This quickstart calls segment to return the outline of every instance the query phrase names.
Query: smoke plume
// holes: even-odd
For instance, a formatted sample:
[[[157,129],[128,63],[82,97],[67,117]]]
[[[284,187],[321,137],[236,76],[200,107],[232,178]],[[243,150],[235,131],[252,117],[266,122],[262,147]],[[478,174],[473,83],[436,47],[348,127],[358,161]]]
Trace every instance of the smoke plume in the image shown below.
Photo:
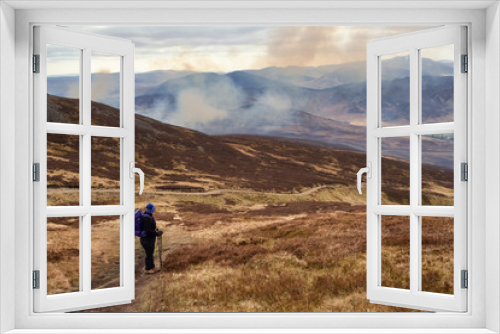
[[[221,76],[217,82],[210,82],[196,88],[188,87],[181,89],[176,93],[171,101],[164,99],[155,102],[152,107],[140,113],[167,123],[189,128],[211,134],[258,133],[267,133],[273,127],[285,124],[293,119],[292,108],[292,102],[288,96],[269,90],[264,91],[258,94],[249,94],[233,83],[231,79]]]

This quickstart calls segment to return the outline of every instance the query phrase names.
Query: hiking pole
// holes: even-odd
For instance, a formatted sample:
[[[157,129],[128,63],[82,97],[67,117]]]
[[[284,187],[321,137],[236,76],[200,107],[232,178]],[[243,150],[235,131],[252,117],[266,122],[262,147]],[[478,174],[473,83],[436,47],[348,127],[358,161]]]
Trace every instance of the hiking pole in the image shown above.
[[[159,258],[160,271],[162,271],[162,234],[158,236],[157,237],[157,243]]]

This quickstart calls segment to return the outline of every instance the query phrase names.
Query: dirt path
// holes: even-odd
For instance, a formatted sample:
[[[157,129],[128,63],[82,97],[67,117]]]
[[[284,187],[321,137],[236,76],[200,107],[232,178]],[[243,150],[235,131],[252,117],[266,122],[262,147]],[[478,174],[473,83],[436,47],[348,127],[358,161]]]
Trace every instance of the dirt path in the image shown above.
[[[261,192],[252,190],[240,189],[221,189],[213,190],[201,193],[197,192],[186,192],[164,191],[155,191],[160,194],[177,195],[183,195],[206,196],[214,195],[231,194],[259,194],[277,196],[304,196],[309,195],[320,190],[328,188],[334,188],[334,186],[326,185],[322,185],[324,186],[319,186],[311,188],[303,192],[299,193],[285,193],[265,192]]]
[[[331,185],[323,185],[321,186],[314,187],[300,193],[285,193],[267,192],[263,192],[246,189],[218,189],[205,192],[187,192],[167,191],[155,190],[154,192],[159,194],[174,195],[183,195],[206,196],[214,195],[231,194],[258,194],[276,196],[304,196],[309,195],[320,190],[328,188],[336,188]],[[67,188],[57,188],[55,189],[50,189],[50,193],[75,193],[79,192],[79,189]],[[92,189],[92,192],[99,193],[117,193],[121,190],[117,188],[109,188],[107,189]]]

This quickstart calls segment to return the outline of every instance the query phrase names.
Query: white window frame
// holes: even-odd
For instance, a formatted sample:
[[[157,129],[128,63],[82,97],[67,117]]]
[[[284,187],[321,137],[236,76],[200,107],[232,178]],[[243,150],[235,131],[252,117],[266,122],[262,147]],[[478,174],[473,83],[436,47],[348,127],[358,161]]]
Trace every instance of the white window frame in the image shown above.
[[[461,182],[460,171],[461,163],[467,163],[467,132],[466,128],[467,104],[467,73],[462,73],[461,56],[467,53],[466,28],[462,26],[445,26],[371,41],[367,47],[367,160],[371,176],[367,180],[367,298],[374,303],[429,310],[443,310],[463,312],[467,309],[467,290],[461,287],[461,270],[467,270],[467,240],[466,236],[467,220],[467,182]],[[447,294],[422,291],[422,260],[421,219],[426,216],[453,217],[454,246],[453,293]],[[426,124],[422,122],[421,105],[424,99],[422,95],[422,69],[421,50],[453,44],[454,89],[453,122]],[[454,206],[431,206],[421,204],[422,188],[421,156],[422,146],[420,136],[432,134],[450,134],[454,134],[453,148],[454,194]],[[409,218],[409,289],[401,289],[383,286],[381,281],[382,263],[382,217],[391,215],[404,216]],[[392,126],[384,126],[382,122],[382,100],[381,91],[383,67],[381,57],[398,53],[409,52],[409,121],[408,125]],[[403,138],[409,138],[409,158],[410,176],[409,205],[385,205],[381,202],[382,180],[382,143],[385,138]]]
[[[498,133],[500,100],[498,92],[500,88],[500,14],[497,1],[481,2],[419,2],[412,1],[398,2],[396,6],[408,9],[390,9],[394,2],[334,2],[299,1],[288,4],[277,1],[255,3],[243,2],[231,5],[213,1],[201,3],[183,4],[175,1],[162,5],[167,8],[150,10],[124,9],[106,10],[94,8],[106,6],[107,1],[69,3],[39,1],[35,2],[8,1],[0,5],[0,26],[9,28],[0,31],[1,54],[0,120],[4,121],[0,126],[0,193],[1,241],[0,254],[1,332],[16,328],[15,333],[37,333],[36,329],[61,329],[65,333],[76,332],[76,329],[94,329],[87,332],[98,333],[113,329],[128,329],[127,333],[144,332],[146,322],[151,329],[170,328],[173,333],[175,328],[207,330],[214,332],[238,332],[234,329],[254,328],[253,332],[277,332],[301,328],[300,332],[341,332],[350,328],[349,333],[392,332],[396,333],[413,332],[410,328],[420,328],[419,332],[444,332],[488,333],[500,331],[500,269],[499,258],[500,231],[498,224],[500,217],[500,176],[498,170],[500,159],[500,137]],[[467,313],[403,314],[324,313],[314,314],[33,314],[31,279],[32,260],[28,260],[32,243],[32,211],[25,209],[31,205],[32,185],[30,179],[32,148],[32,99],[32,86],[30,70],[32,37],[32,26],[36,24],[133,24],[218,25],[226,24],[245,25],[403,25],[466,24],[469,28],[469,53],[470,59],[468,131],[471,135],[468,143],[470,155],[469,214],[468,246],[470,279],[468,292],[469,308]],[[12,9],[8,6],[34,6],[38,9],[16,11],[14,26]],[[9,125],[15,128],[15,147],[9,140],[9,131],[5,129]],[[40,10],[45,6],[75,6],[61,10]],[[15,227],[12,226],[11,206],[15,204]],[[13,56],[12,30],[15,30],[15,62]],[[15,98],[9,96],[14,90],[9,84],[15,79]],[[159,6],[146,0],[142,6]],[[9,173],[15,169],[15,184]],[[9,198],[15,187],[15,199]],[[76,9],[86,6],[91,9]],[[15,107],[15,118],[11,113]],[[486,172],[490,174],[486,183]],[[12,259],[12,248],[16,253]],[[12,68],[15,64],[15,76]]]
[[[135,138],[134,45],[131,41],[57,27],[37,26],[34,29],[34,52],[39,55],[40,66],[39,73],[33,75],[34,85],[34,162],[39,164],[40,174],[39,181],[33,184],[34,216],[34,268],[40,272],[39,289],[34,290],[34,309],[38,312],[79,310],[128,303],[135,297],[134,235],[133,231],[135,203],[134,175],[132,170],[135,159]],[[50,44],[73,49],[79,53],[80,81],[79,108],[80,120],[79,124],[56,123],[47,121],[47,48]],[[47,221],[48,217],[75,217],[79,219],[79,288],[77,292],[47,295]],[[47,134],[79,135],[80,203],[75,206],[47,206]],[[119,126],[115,127],[91,125],[91,65],[93,52],[113,55],[119,60],[120,68],[119,86],[120,84]],[[120,278],[118,287],[92,290],[91,286],[92,278],[91,230],[92,218],[99,216],[119,216],[119,246]],[[92,148],[91,139],[109,137],[119,139],[120,204],[116,205],[92,205],[91,173],[92,169],[91,152]]]

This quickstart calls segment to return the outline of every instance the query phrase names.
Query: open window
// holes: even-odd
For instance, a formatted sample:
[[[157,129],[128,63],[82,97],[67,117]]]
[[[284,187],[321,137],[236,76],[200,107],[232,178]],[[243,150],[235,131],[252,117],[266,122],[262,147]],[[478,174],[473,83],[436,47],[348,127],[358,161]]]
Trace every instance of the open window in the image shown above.
[[[460,245],[465,239],[465,221],[456,207],[465,208],[464,189],[456,189],[460,183],[457,163],[465,162],[465,111],[459,108],[466,102],[453,92],[464,90],[460,64],[463,44],[457,39],[462,32],[460,28],[442,28],[371,42],[369,48],[369,74],[375,64],[376,73],[371,77],[367,87],[375,89],[376,101],[370,94],[368,104],[380,107],[369,110],[369,154],[370,180],[376,179],[378,183],[369,185],[377,197],[369,197],[368,295],[372,302],[434,310],[465,310],[460,281],[464,269],[465,253]],[[134,265],[127,256],[131,241],[123,237],[131,225],[126,219],[130,219],[133,208],[126,205],[123,188],[130,186],[131,157],[123,158],[131,131],[122,120],[132,108],[124,109],[124,82],[127,77],[122,54],[111,49],[68,43],[70,33],[62,29],[38,28],[37,35],[44,50],[38,44],[36,51],[43,56],[38,62],[44,70],[35,76],[41,88],[37,104],[45,107],[37,124],[42,172],[45,184],[39,193],[47,202],[40,202],[40,210],[45,210],[45,238],[39,239],[46,262],[40,271],[47,301],[81,300],[81,304],[64,308],[53,306],[42,310],[71,310],[120,303],[123,295],[119,292],[124,286],[123,268]],[[204,148],[196,145],[194,156]],[[455,306],[460,297],[463,308]],[[94,35],[83,34],[79,41]],[[114,43],[100,40],[99,45]],[[138,138],[144,135],[138,128]],[[118,106],[115,110],[106,104]],[[359,281],[365,285],[363,276]]]
[[[173,328],[191,328],[194,322],[201,328],[239,328],[257,326],[299,328],[347,328],[364,326],[358,331],[383,331],[380,327],[393,328],[418,328],[422,332],[432,332],[439,328],[459,329],[474,331],[497,330],[497,312],[484,312],[493,309],[499,304],[494,292],[498,284],[496,272],[498,265],[494,255],[498,239],[495,202],[498,195],[498,181],[494,172],[498,155],[498,139],[495,135],[496,119],[497,56],[498,40],[495,36],[497,29],[483,29],[498,26],[498,7],[496,3],[442,2],[432,7],[427,3],[396,4],[390,8],[383,2],[376,2],[369,8],[345,8],[345,3],[333,4],[328,8],[322,5],[307,4],[295,10],[283,3],[289,17],[281,18],[279,9],[265,8],[242,10],[215,9],[213,15],[203,15],[207,11],[196,7],[180,9],[172,5],[162,9],[124,9],[115,4],[103,14],[102,3],[96,3],[85,10],[72,8],[70,4],[40,2],[27,4],[10,1],[2,5],[2,11],[11,17],[2,16],[2,24],[11,29],[2,29],[2,79],[2,122],[4,129],[15,128],[16,146],[9,139],[13,131],[2,131],[2,156],[6,158],[2,167],[3,182],[12,177],[15,149],[15,168],[16,202],[11,194],[14,181],[2,183],[3,193],[2,205],[11,213],[15,206],[15,225],[11,217],[2,221],[3,246],[10,251],[2,253],[3,276],[8,284],[3,284],[2,300],[13,307],[2,307],[2,315],[6,329],[66,328],[68,332],[89,328],[133,328],[138,321],[146,321],[149,327],[162,328],[166,326]],[[292,21],[296,24],[316,22],[352,22],[368,24],[424,24],[469,22],[469,55],[478,55],[469,61],[478,72],[469,76],[469,115],[474,114],[474,122],[469,122],[469,161],[475,167],[469,177],[474,177],[474,184],[468,185],[469,197],[468,268],[474,276],[469,283],[468,314],[401,314],[397,316],[388,314],[278,315],[258,314],[247,317],[232,315],[165,315],[161,316],[120,314],[106,316],[94,315],[64,314],[31,315],[32,303],[31,277],[33,248],[31,243],[22,240],[33,235],[33,212],[26,207],[25,199],[32,200],[32,185],[27,176],[31,173],[32,147],[32,99],[30,95],[32,78],[37,76],[27,74],[31,59],[31,22],[50,24],[55,22],[101,24],[121,22],[136,24],[178,23],[187,24],[202,22],[208,25],[234,22],[264,24],[274,19],[279,23]],[[484,165],[488,174],[487,183],[483,177]],[[15,80],[15,88],[7,83]]]
[[[65,28],[35,27],[34,36],[34,148],[34,199],[34,308],[35,312],[68,311],[130,302],[134,297],[134,122],[134,46],[130,41],[92,34],[70,31]],[[63,84],[71,98],[61,107],[56,107],[51,101],[59,97],[51,95],[51,77],[69,73],[72,79]],[[113,96],[119,101],[119,113],[114,109],[106,113],[94,113],[95,108],[105,108],[91,102],[92,95],[114,90]],[[93,259],[94,243],[110,245],[108,251],[119,253],[119,262],[108,263],[98,267]],[[119,74],[112,81],[99,81],[99,73],[114,65]],[[94,224],[107,224],[107,236],[95,235]],[[47,159],[48,150],[54,155]],[[54,59],[62,60],[55,66]]]
[[[371,302],[417,309],[466,312],[467,240],[467,180],[466,71],[466,28],[454,26],[440,28],[371,41],[367,47],[367,160],[368,164],[367,191],[367,297]],[[448,270],[449,285],[436,290],[432,273],[438,270]],[[430,67],[430,59],[445,61],[449,66],[449,72],[436,77],[429,75],[436,70]],[[452,101],[443,101],[440,82],[451,81],[453,89]],[[448,257],[448,268],[432,268],[434,256]],[[440,243],[441,254],[427,252],[428,243]],[[386,78],[391,75],[399,75],[401,79],[397,85],[390,86]],[[440,174],[440,184],[428,182],[429,173]],[[385,60],[398,57],[398,66],[384,67]],[[389,104],[386,99],[389,94],[398,94],[397,104]],[[389,159],[396,163],[388,164]],[[390,169],[386,166],[399,166]]]

